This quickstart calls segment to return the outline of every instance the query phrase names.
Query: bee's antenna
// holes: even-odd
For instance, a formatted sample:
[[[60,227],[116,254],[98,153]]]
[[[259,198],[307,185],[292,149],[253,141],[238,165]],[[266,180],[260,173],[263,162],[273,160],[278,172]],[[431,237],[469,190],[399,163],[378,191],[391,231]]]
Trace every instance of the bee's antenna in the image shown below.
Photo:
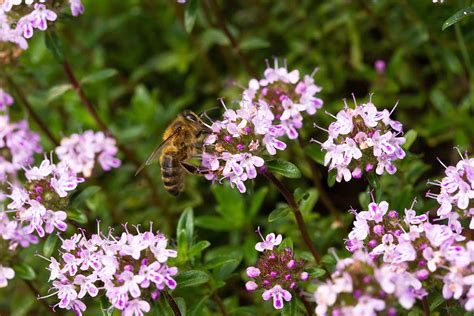
[[[203,118],[203,117],[207,119],[212,122],[212,119],[208,116],[208,112],[215,111],[213,110],[217,110],[220,108],[218,107],[214,107],[209,109],[208,109],[204,111],[199,114],[199,117]]]

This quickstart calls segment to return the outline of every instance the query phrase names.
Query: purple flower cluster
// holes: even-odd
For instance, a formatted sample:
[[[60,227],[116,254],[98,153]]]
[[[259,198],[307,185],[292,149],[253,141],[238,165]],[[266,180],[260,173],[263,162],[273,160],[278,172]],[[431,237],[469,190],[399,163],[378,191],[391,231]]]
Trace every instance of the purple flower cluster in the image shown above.
[[[474,198],[474,159],[467,156],[463,157],[461,154],[461,160],[454,166],[445,167],[445,177],[440,181],[431,181],[429,183],[440,187],[440,191],[437,195],[428,191],[427,196],[436,199],[440,206],[436,212],[440,219],[448,219],[450,227],[459,234],[462,230],[462,226],[459,220],[466,218],[470,219],[469,229],[474,229],[474,206],[472,202]]]
[[[161,291],[175,288],[177,284],[173,277],[178,271],[176,267],[168,266],[167,260],[177,256],[177,252],[167,248],[168,240],[162,233],[153,233],[151,225],[150,230],[142,233],[138,229],[136,234],[130,233],[126,228],[120,237],[115,237],[111,228],[106,236],[100,232],[87,238],[82,234],[75,234],[70,238],[62,241],[62,250],[60,259],[50,258],[49,269],[51,273],[49,280],[52,284],[50,296],[57,296],[60,301],[55,305],[62,309],[73,310],[78,316],[87,308],[83,301],[86,296],[96,297],[102,289],[111,305],[109,311],[116,309],[120,310],[123,315],[142,315],[150,310],[150,305],[147,300],[155,300],[159,298]]]
[[[373,304],[373,311],[387,310],[390,315],[395,313],[394,307],[397,301],[404,309],[411,309],[416,301],[425,298],[433,286],[443,287],[442,293],[444,298],[459,300],[467,311],[474,311],[474,241],[465,241],[465,237],[454,232],[449,226],[429,223],[427,214],[417,215],[412,208],[404,210],[404,215],[401,219],[396,210],[389,210],[389,204],[383,201],[378,204],[374,202],[370,203],[367,211],[357,213],[353,228],[346,243],[347,249],[353,253],[353,258],[347,259],[351,264],[351,269],[342,268],[336,272],[348,279],[345,291],[339,291],[334,277],[325,284],[323,289],[318,289],[315,295],[318,306],[319,315],[325,315],[330,305],[333,310],[341,312],[350,306],[344,304],[349,301],[344,297],[350,295],[359,300],[363,296]],[[354,281],[356,278],[369,280],[365,282]],[[393,300],[393,304],[388,304]]]
[[[33,163],[33,155],[42,151],[39,141],[40,137],[29,129],[27,121],[24,120],[16,122],[11,122],[8,113],[0,113],[0,184],[5,183],[8,181],[12,182],[16,180],[17,172],[23,168]],[[0,107],[10,105],[12,101],[11,97],[0,89]],[[0,201],[5,199],[4,193],[0,193]],[[6,102],[2,103],[2,97]]]
[[[74,190],[83,179],[78,177],[63,164],[54,165],[48,158],[45,158],[40,165],[29,168],[25,168],[25,177],[27,181],[24,185],[16,184],[11,184],[9,193],[7,196],[9,200],[8,210],[0,213],[0,236],[5,240],[10,241],[10,249],[14,249],[19,245],[22,247],[27,247],[32,243],[37,243],[38,239],[33,233],[40,237],[44,237],[46,233],[50,234],[56,229],[60,231],[65,231],[67,227],[66,222],[67,214],[63,211],[67,206],[68,201],[67,196],[70,191]],[[11,221],[7,215],[9,213],[15,214],[14,219]]]
[[[272,69],[267,63],[267,68],[264,72],[264,77],[260,80],[252,78],[249,82],[248,87],[244,92],[244,98],[248,98],[251,102],[257,102],[264,101],[273,113],[276,121],[274,124],[282,126],[287,136],[291,139],[296,139],[298,135],[297,129],[301,128],[303,124],[303,119],[302,112],[313,116],[323,105],[323,101],[315,95],[320,92],[322,88],[316,85],[313,78],[315,72],[311,75],[305,75],[301,80],[299,70],[288,71],[287,67],[280,67],[276,58]]]
[[[321,144],[322,150],[326,151],[325,160],[324,164],[329,166],[329,170],[336,169],[337,173],[336,181],[340,182],[344,178],[345,181],[350,181],[351,178],[361,178],[364,172],[370,172],[374,170],[379,175],[383,174],[386,170],[389,174],[394,174],[397,170],[392,161],[404,158],[405,154],[404,150],[399,146],[406,142],[405,137],[399,137],[403,132],[401,123],[390,118],[391,113],[387,110],[378,111],[370,99],[368,103],[357,105],[354,99],[355,105],[355,109],[349,108],[346,104],[344,109],[338,112],[336,116],[332,116],[336,121],[330,124],[327,131],[329,136],[325,142]]]
[[[56,153],[61,162],[67,165],[73,171],[77,174],[81,174],[85,177],[90,177],[91,175],[97,159],[103,170],[108,171],[113,168],[117,168],[121,165],[121,161],[115,157],[118,151],[115,139],[108,137],[102,132],[94,132],[89,130],[81,134],[72,134],[71,136],[63,138],[60,145],[56,149]]]
[[[284,301],[291,301],[292,297],[291,291],[297,289],[299,281],[304,281],[308,279],[309,274],[303,270],[304,261],[294,259],[293,249],[289,248],[280,249],[273,249],[282,242],[282,235],[275,236],[273,232],[264,237],[260,235],[262,242],[258,242],[255,247],[256,250],[263,253],[259,259],[256,267],[247,267],[246,272],[247,276],[253,280],[246,282],[245,286],[248,291],[254,291],[259,288],[263,288],[262,298],[266,301],[272,299],[274,309],[282,309],[284,305]]]
[[[53,22],[57,20],[57,14],[52,8],[52,4],[43,0],[4,0],[0,7],[0,42],[10,42],[15,44],[22,49],[27,49],[28,45],[27,40],[31,38],[35,30],[45,31],[48,26],[48,22]],[[77,16],[84,12],[84,7],[80,0],[68,0],[70,7],[73,16]]]
[[[276,150],[282,150],[286,148],[286,144],[278,139],[286,133],[281,125],[273,125],[274,116],[267,103],[261,99],[257,104],[244,99],[240,104],[240,108],[236,110],[226,108],[222,121],[215,121],[210,127],[211,133],[205,140],[201,163],[207,173],[206,178],[212,181],[226,179],[242,193],[246,191],[245,181],[257,177],[257,168],[263,167],[265,162],[262,157],[276,154]]]

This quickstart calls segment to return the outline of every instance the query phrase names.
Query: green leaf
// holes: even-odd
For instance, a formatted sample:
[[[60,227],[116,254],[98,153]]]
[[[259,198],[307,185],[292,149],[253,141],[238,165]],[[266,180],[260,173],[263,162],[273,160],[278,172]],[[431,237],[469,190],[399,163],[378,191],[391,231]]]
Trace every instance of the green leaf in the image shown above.
[[[33,268],[30,266],[24,263],[21,263],[13,265],[13,269],[15,270],[15,276],[27,280],[33,280],[36,278],[36,274]]]
[[[189,315],[193,316],[197,316],[202,314],[201,311],[202,308],[209,298],[210,297],[206,295],[200,299],[198,303],[191,307],[190,312],[189,310]]]
[[[196,226],[197,226],[209,229],[215,231],[230,231],[234,229],[234,225],[228,222],[224,219],[220,217],[211,215],[206,215],[198,217],[197,217],[195,221]]]
[[[288,302],[285,302],[285,303],[282,310],[281,311],[281,315],[284,316],[296,316],[297,314],[297,308],[296,299],[293,299]]]
[[[218,203],[216,210],[222,217],[236,229],[242,227],[245,222],[246,217],[245,212],[245,205],[243,196],[238,190],[234,189],[227,184],[223,185],[217,185],[212,187],[212,191]]]
[[[286,217],[287,216],[291,213],[291,209],[288,207],[282,207],[276,209],[269,214],[268,219],[269,222],[273,222],[281,219]]]
[[[226,264],[239,262],[238,261],[236,258],[226,255],[221,256],[215,257],[209,260],[205,265],[205,269],[210,270],[224,265]]]
[[[178,222],[177,227],[177,237],[181,231],[184,230],[186,231],[187,241],[188,247],[191,247],[193,242],[194,230],[194,216],[193,209],[191,208],[186,208],[181,215]]]
[[[327,254],[323,256],[321,261],[328,266],[334,266],[336,264],[336,260],[333,255],[329,254]]]
[[[191,258],[199,254],[204,250],[210,246],[212,244],[208,241],[199,241],[199,242],[192,246],[190,250],[189,251],[189,257]]]
[[[474,14],[474,7],[467,7],[458,11],[446,20],[443,24],[442,29],[443,31],[454,24],[457,23],[463,19]]]
[[[278,247],[279,250],[284,250],[282,249],[288,248],[293,249],[293,242],[292,238],[288,237],[284,239],[283,239],[281,243]]]
[[[299,204],[301,212],[305,214],[310,212],[314,207],[318,200],[319,195],[317,190],[313,188],[306,191],[299,202]]]
[[[43,247],[43,255],[48,258],[49,257],[51,256],[56,248],[57,243],[59,239],[57,235],[55,234],[50,234],[46,240]]]
[[[64,62],[64,56],[62,52],[62,46],[60,42],[56,32],[49,30],[46,32],[45,39],[45,44],[49,51],[50,51],[57,62],[62,63]]]
[[[86,201],[102,189],[98,186],[90,186],[84,189],[84,190],[74,197],[70,205],[72,208],[76,208],[76,209],[84,207]]]
[[[229,41],[224,32],[219,29],[213,28],[205,30],[200,36],[201,37],[201,41],[206,48],[209,48],[216,44],[220,45],[225,46],[229,45]]]
[[[204,283],[208,282],[210,278],[208,274],[206,272],[198,270],[190,270],[178,274],[175,278],[175,279],[178,284],[178,288],[183,288],[196,286]]]
[[[312,159],[319,164],[324,165],[324,158],[326,153],[323,151],[322,151],[320,146],[310,145],[306,147],[305,146],[304,152]]]
[[[86,224],[88,221],[87,217],[84,213],[77,209],[70,209],[68,210],[67,211],[68,219],[71,220],[72,220],[80,224]]]
[[[270,46],[270,45],[269,41],[259,37],[251,37],[241,41],[240,46],[241,50],[253,50],[257,49],[266,48]]]
[[[187,233],[185,229],[181,229],[177,234],[177,238],[178,250],[177,248],[178,254],[178,263],[182,263],[186,262],[187,258],[188,250],[189,246]]]
[[[329,187],[333,187],[336,181],[337,173],[338,172],[334,169],[330,171],[329,170],[327,181]]]
[[[430,311],[434,311],[446,301],[441,294],[437,294],[435,298],[432,301],[430,305]]]
[[[38,302],[37,298],[32,295],[27,295],[22,291],[15,291],[8,296],[8,302],[10,306],[11,316],[26,316],[35,314],[29,311],[35,306]]]
[[[187,310],[186,302],[185,302],[184,298],[180,297],[175,297],[174,299],[176,303],[178,306],[180,313],[181,311],[181,316],[186,316]]]
[[[288,178],[296,179],[301,177],[301,173],[297,166],[285,160],[278,158],[276,159],[268,162],[267,165],[268,169],[272,172],[276,173]]]
[[[190,0],[186,6],[185,14],[184,15],[184,19],[185,29],[187,33],[191,33],[195,24],[196,18],[197,17],[198,1],[196,0]]]
[[[404,136],[406,140],[405,144],[402,145],[403,149],[408,150],[412,145],[416,139],[418,134],[415,130],[412,129],[407,132]]]
[[[321,277],[325,275],[326,273],[326,271],[325,270],[320,268],[313,267],[305,270],[310,274],[311,278],[312,278],[316,279]]]
[[[85,76],[81,81],[82,84],[95,83],[112,77],[118,74],[118,71],[115,69],[105,69],[95,73]]]
[[[72,89],[72,86],[69,84],[62,84],[54,86],[53,87],[49,89],[46,95],[46,102],[49,103],[58,98],[68,91]]]
[[[268,192],[268,188],[267,187],[263,187],[257,191],[253,194],[252,199],[250,205],[248,209],[248,214],[249,220],[255,217],[262,205]]]

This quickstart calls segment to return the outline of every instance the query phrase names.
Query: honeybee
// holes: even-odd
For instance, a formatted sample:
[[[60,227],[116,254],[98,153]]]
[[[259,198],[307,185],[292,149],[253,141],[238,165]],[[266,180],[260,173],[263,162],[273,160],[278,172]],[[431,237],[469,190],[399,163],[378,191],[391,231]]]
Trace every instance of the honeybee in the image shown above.
[[[198,168],[188,162],[196,153],[198,148],[202,148],[202,135],[209,133],[209,129],[199,116],[189,110],[185,110],[179,114],[177,118],[167,127],[164,133],[162,143],[158,145],[144,163],[140,166],[135,175],[136,175],[144,168],[159,158],[163,183],[166,191],[175,196],[179,195],[184,190],[185,176],[185,172],[193,174],[201,174]]]

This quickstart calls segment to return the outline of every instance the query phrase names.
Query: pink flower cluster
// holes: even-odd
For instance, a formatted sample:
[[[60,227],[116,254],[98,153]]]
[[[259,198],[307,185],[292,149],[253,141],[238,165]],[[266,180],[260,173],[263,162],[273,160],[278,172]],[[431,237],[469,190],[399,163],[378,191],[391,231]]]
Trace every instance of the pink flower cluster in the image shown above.
[[[448,219],[451,227],[459,234],[462,230],[462,226],[459,219],[470,219],[469,229],[474,229],[474,206],[472,202],[474,198],[474,159],[467,156],[463,157],[461,154],[461,160],[454,166],[445,167],[445,177],[440,181],[431,181],[429,183],[440,187],[440,191],[437,195],[428,191],[427,196],[436,199],[440,206],[436,212],[440,219]]]
[[[15,181],[17,172],[23,168],[33,163],[33,155],[42,151],[39,141],[40,137],[29,129],[27,121],[11,122],[9,114],[5,112],[0,114],[0,184],[9,181]],[[11,105],[12,99],[0,89],[0,109],[4,105]],[[0,201],[5,199],[3,192],[0,197]],[[2,104],[2,92],[3,94],[3,100],[8,101]]]
[[[205,140],[201,163],[207,173],[206,178],[212,181],[226,179],[242,193],[246,191],[245,181],[257,177],[257,169],[264,166],[264,156],[275,155],[277,149],[282,150],[286,148],[286,144],[277,138],[284,136],[284,128],[280,125],[273,125],[274,116],[267,103],[261,99],[257,105],[245,99],[240,102],[240,108],[236,110],[226,108],[222,121],[215,121],[210,127],[212,132]]]
[[[314,81],[313,76],[315,72],[311,75],[305,75],[301,80],[299,70],[288,71],[286,66],[280,67],[276,58],[272,69],[267,63],[267,68],[264,72],[264,77],[260,80],[252,78],[249,82],[248,87],[244,92],[244,98],[248,98],[251,102],[257,102],[264,101],[273,113],[276,121],[274,124],[282,126],[287,136],[291,139],[296,139],[298,135],[297,129],[301,128],[303,124],[303,119],[302,112],[313,116],[323,105],[323,101],[315,95],[321,91],[321,87],[317,86]]]
[[[46,157],[39,167],[35,166],[30,168],[25,168],[25,177],[27,181],[24,185],[16,184],[11,184],[9,193],[7,196],[9,200],[8,210],[0,213],[0,236],[5,240],[10,241],[10,249],[14,249],[19,245],[22,247],[27,247],[32,243],[37,243],[38,239],[33,233],[40,237],[44,237],[46,233],[50,234],[56,229],[60,231],[65,231],[67,227],[66,222],[67,214],[63,210],[67,207],[68,201],[67,196],[70,191],[74,190],[84,179],[76,177],[64,164],[55,165]],[[13,221],[7,215],[9,213],[15,214]]]
[[[177,284],[173,277],[178,271],[176,267],[170,267],[167,263],[168,259],[177,256],[177,252],[167,248],[168,241],[166,237],[159,232],[154,233],[150,225],[150,230],[141,234],[137,227],[137,234],[130,233],[126,228],[120,237],[115,237],[111,228],[106,236],[100,232],[87,238],[82,234],[75,234],[70,238],[62,241],[62,251],[60,259],[50,258],[49,269],[51,273],[49,280],[52,284],[50,296],[57,296],[60,301],[55,305],[62,309],[73,310],[78,316],[87,308],[83,301],[86,296],[96,297],[102,289],[111,305],[109,311],[116,309],[120,310],[123,315],[142,315],[150,310],[150,305],[147,301],[148,297],[154,300],[159,298],[161,291],[175,288]]]
[[[386,310],[388,314],[394,315],[397,303],[406,309],[412,308],[416,301],[425,298],[433,286],[442,287],[443,298],[458,300],[467,311],[474,311],[474,241],[465,241],[465,237],[454,232],[449,226],[429,223],[427,214],[417,215],[412,208],[404,210],[404,216],[400,218],[397,211],[389,209],[389,204],[383,201],[378,204],[374,202],[370,203],[367,211],[356,213],[356,220],[346,243],[347,249],[353,253],[353,257],[339,262],[341,266],[336,269],[335,275],[317,290],[315,294],[318,315],[325,315],[330,308],[337,315],[346,315],[348,310],[354,311],[359,305],[349,305],[349,297],[355,298],[359,304],[363,303],[365,309],[373,311],[367,315],[375,315],[379,311]]]
[[[355,105],[355,109],[349,108],[346,104],[344,109],[339,112],[333,118],[337,120],[330,124],[327,131],[329,136],[327,140],[321,144],[322,150],[326,151],[325,160],[324,164],[329,166],[329,170],[336,169],[337,173],[336,181],[340,182],[343,179],[348,182],[351,178],[361,178],[364,172],[370,172],[374,170],[379,175],[383,174],[386,170],[389,174],[394,174],[397,169],[392,163],[395,160],[405,158],[405,153],[401,146],[406,141],[404,137],[399,137],[403,132],[401,123],[390,118],[391,113],[387,110],[378,111],[371,100],[367,103],[358,105],[354,99]]]
[[[16,44],[22,49],[27,49],[28,45],[27,40],[32,37],[35,29],[45,31],[48,26],[48,22],[53,22],[57,20],[57,14],[52,8],[51,1],[41,0],[4,0],[0,7],[0,42],[10,42]],[[80,0],[68,0],[70,7],[73,16],[77,16],[84,12],[84,7]]]
[[[102,132],[94,132],[89,130],[81,134],[72,134],[71,136],[63,138],[60,145],[56,149],[56,153],[61,163],[67,164],[70,169],[77,174],[81,174],[85,177],[90,177],[91,175],[97,159],[103,170],[108,171],[113,168],[117,168],[121,165],[121,161],[115,157],[118,151],[115,139],[108,137]]]
[[[335,271],[331,275],[330,279],[318,286],[317,290],[313,293],[317,306],[315,311],[318,316],[326,315],[341,316],[358,315],[375,316],[381,314],[384,310],[388,316],[396,316],[396,311],[393,307],[386,308],[390,298],[382,289],[374,277],[374,272],[379,273],[372,260],[362,251],[358,251],[350,258],[338,260]]]
[[[246,282],[245,286],[248,291],[254,291],[259,288],[263,288],[262,298],[266,301],[272,299],[274,309],[282,309],[284,305],[284,301],[291,301],[292,297],[291,291],[297,289],[299,281],[304,281],[308,279],[309,274],[303,270],[304,261],[294,259],[294,255],[291,248],[284,248],[283,250],[273,249],[282,242],[282,235],[275,236],[272,232],[264,238],[260,235],[262,242],[258,242],[255,247],[256,250],[263,253],[259,259],[256,267],[247,267],[246,272],[247,276],[253,280]]]

